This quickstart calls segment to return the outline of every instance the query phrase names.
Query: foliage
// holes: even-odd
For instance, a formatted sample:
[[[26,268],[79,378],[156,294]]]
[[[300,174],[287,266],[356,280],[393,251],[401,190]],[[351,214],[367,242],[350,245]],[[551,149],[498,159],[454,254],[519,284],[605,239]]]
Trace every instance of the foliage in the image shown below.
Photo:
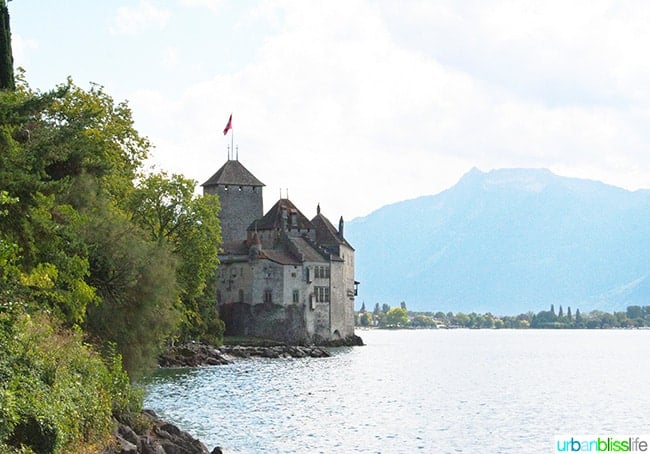
[[[409,321],[406,308],[399,308],[395,307],[390,309],[386,314],[385,324],[389,326],[406,326]]]
[[[123,357],[125,367],[133,377],[154,366],[167,338],[175,331],[178,319],[178,294],[175,276],[176,263],[168,250],[144,238],[139,230],[116,212],[113,216],[97,217],[92,220],[82,234],[89,245],[90,283],[96,290],[102,302],[88,308],[85,327],[90,334],[101,341],[114,344]]]
[[[88,453],[110,433],[111,416],[126,420],[142,406],[142,394],[130,381],[154,363],[165,342],[179,335],[179,325],[184,336],[221,342],[223,325],[216,312],[213,290],[220,238],[218,198],[193,196],[195,183],[176,175],[169,177],[163,173],[143,178],[142,166],[151,144],[135,130],[128,104],[115,102],[98,84],[85,91],[69,80],[47,93],[31,91],[19,70],[15,85],[0,92],[0,452],[15,450],[19,452],[76,452],[81,445]],[[9,62],[11,49],[5,0],[0,1],[0,65]]]
[[[183,311],[181,334],[184,340],[195,339],[217,344],[221,342],[225,328],[214,303],[215,271],[218,264],[218,246],[221,242],[221,233],[218,215],[220,207],[218,198],[210,195],[194,197],[196,182],[185,178],[180,175],[171,175],[161,172],[142,179],[130,198],[129,205],[133,220],[160,246],[169,248],[179,263],[176,271],[179,294]]]
[[[136,392],[129,385],[131,379],[153,365],[166,340],[176,335],[181,314],[194,335],[220,340],[224,329],[208,296],[219,244],[218,203],[217,199],[184,197],[173,209],[182,215],[173,236],[160,242],[150,236],[131,215],[129,202],[144,191],[165,192],[165,180],[153,180],[148,187],[138,188],[133,184],[150,145],[134,131],[128,106],[114,103],[97,85],[85,92],[70,81],[47,94],[32,93],[25,84],[13,92],[0,92],[0,233],[0,304],[7,306],[20,300],[21,316],[5,317],[0,371],[3,375],[0,437],[3,443],[15,446],[26,443],[39,453],[65,450],[76,443],[94,442],[107,434],[111,414],[123,417],[139,406]],[[105,353],[103,359],[87,344],[79,327],[83,327],[97,349]],[[190,194],[194,188],[178,176],[186,192]],[[190,319],[188,307],[197,315]]]
[[[13,60],[11,44],[11,37],[9,16],[9,12],[5,0],[1,0],[0,3],[0,89],[4,89],[13,90],[15,87],[13,68]]]
[[[77,451],[81,446],[92,446],[102,444],[111,430],[112,415],[141,406],[141,397],[131,386],[121,366],[119,354],[107,357],[108,364],[88,345],[84,343],[81,330],[63,330],[53,318],[42,314],[28,315],[19,303],[5,303],[0,308],[0,348],[3,352],[0,362],[0,450],[19,449],[22,445],[37,452],[52,453]]]
[[[541,311],[536,314],[531,312],[514,316],[496,316],[490,313],[478,314],[473,312],[468,314],[460,312],[456,313],[430,312],[408,312],[406,322],[403,318],[397,323],[396,318],[402,315],[397,312],[405,309],[405,303],[401,303],[399,308],[391,308],[385,303],[381,310],[378,302],[372,314],[360,311],[355,318],[356,324],[360,326],[426,328],[444,327],[455,328],[466,328],[525,329],[529,328],[548,329],[574,329],[638,328],[650,326],[650,306],[629,306],[626,311],[620,311],[611,313],[595,310],[583,316],[578,308],[573,316],[569,306],[565,313],[561,306],[556,315],[553,306],[547,311]]]

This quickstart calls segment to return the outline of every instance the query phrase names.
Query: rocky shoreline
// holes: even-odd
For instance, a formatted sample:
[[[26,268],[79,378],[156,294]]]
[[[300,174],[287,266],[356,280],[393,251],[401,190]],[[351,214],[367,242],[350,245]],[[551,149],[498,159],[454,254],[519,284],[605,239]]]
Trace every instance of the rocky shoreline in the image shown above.
[[[160,367],[168,368],[177,367],[193,367],[229,364],[239,358],[259,357],[264,358],[303,358],[307,357],[318,358],[324,358],[332,356],[327,347],[358,346],[363,345],[362,339],[356,335],[349,338],[330,342],[323,346],[309,345],[309,346],[278,344],[254,345],[224,345],[217,347],[205,344],[192,342],[168,348],[159,358],[158,362]]]
[[[284,345],[262,346],[225,345],[218,347],[196,343],[190,343],[170,348],[159,357],[159,366],[167,368],[176,367],[193,367],[231,364],[236,358],[249,358],[253,357],[272,358],[303,358],[307,357],[320,358],[330,357],[331,353],[324,348],[315,346],[294,346]]]
[[[161,419],[152,410],[143,410],[142,414],[137,423],[131,422],[126,424],[116,421],[116,428],[113,434],[113,442],[100,453],[102,454],[223,454],[221,447],[216,447],[211,451],[199,440],[172,424]]]

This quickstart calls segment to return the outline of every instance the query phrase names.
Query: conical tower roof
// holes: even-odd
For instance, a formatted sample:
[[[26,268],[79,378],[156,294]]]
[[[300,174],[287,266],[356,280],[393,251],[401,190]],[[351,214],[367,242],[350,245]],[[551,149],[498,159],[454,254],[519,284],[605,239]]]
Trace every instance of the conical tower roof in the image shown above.
[[[229,185],[250,186],[261,187],[265,185],[259,180],[237,160],[228,160],[217,172],[204,183],[201,185],[204,187],[222,185]]]

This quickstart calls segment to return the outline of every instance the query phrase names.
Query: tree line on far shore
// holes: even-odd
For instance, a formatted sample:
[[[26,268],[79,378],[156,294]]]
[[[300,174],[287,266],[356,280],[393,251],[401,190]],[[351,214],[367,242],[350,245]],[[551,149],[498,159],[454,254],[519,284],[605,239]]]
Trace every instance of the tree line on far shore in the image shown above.
[[[584,314],[577,308],[574,313],[570,306],[564,310],[562,306],[556,311],[553,304],[549,310],[543,310],[536,313],[531,311],[517,315],[498,316],[489,312],[481,314],[477,313],[449,312],[445,313],[441,311],[414,312],[407,309],[406,303],[402,302],[399,307],[392,307],[387,304],[381,305],[377,303],[372,311],[368,311],[363,302],[359,311],[355,313],[355,325],[362,327],[397,328],[469,328],[478,329],[482,328],[511,329],[596,329],[619,328],[635,328],[650,327],[650,306],[642,306],[636,305],[628,306],[625,311],[608,312],[597,310],[593,310]]]

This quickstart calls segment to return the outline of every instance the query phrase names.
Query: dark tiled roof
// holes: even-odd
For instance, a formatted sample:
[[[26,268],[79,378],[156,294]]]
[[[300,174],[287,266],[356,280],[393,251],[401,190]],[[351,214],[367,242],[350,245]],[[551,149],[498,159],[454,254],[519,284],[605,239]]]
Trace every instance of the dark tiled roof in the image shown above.
[[[261,253],[262,257],[277,263],[284,265],[299,265],[301,264],[300,260],[288,251],[283,249],[264,249]]]
[[[253,186],[260,187],[265,185],[259,180],[238,161],[236,160],[228,160],[216,173],[205,182],[201,186],[215,186],[219,184],[228,185]]]
[[[342,244],[347,246],[353,249],[351,245],[344,238],[339,235],[338,231],[324,215],[319,212],[310,222],[314,226],[316,234],[316,241],[319,245],[328,246]]]
[[[324,253],[319,251],[308,241],[304,238],[300,237],[289,237],[289,241],[291,241],[298,251],[302,254],[304,261],[313,262],[325,262],[326,260]]]
[[[253,222],[248,228],[248,230],[261,230],[278,229],[282,228],[282,215],[283,209],[286,210],[287,216],[287,225],[289,228],[308,229],[313,227],[308,219],[295,206],[289,199],[280,199],[262,218]],[[292,225],[291,220],[291,214],[295,212],[296,218],[296,226]]]

